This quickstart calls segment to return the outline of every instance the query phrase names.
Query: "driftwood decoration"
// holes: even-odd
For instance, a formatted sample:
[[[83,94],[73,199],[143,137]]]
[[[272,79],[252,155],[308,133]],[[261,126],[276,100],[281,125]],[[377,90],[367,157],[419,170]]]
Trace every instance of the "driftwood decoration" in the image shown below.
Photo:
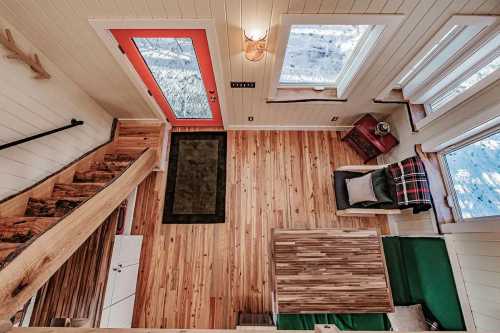
[[[12,53],[6,56],[10,59],[16,59],[21,61],[25,63],[36,73],[35,79],[49,79],[50,75],[46,72],[41,63],[37,54],[31,56],[25,53],[20,49],[17,46],[9,29],[5,29],[5,35],[0,32],[0,43]]]

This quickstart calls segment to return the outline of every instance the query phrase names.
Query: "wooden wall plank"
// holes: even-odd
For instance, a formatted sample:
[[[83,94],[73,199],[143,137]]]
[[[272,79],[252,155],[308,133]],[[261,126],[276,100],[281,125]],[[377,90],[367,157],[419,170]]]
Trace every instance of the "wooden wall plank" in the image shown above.
[[[350,13],[354,13],[359,14],[364,13],[367,11],[368,7],[372,5],[371,0],[355,0],[351,9]],[[378,12],[381,10],[377,11]]]
[[[106,285],[116,229],[120,215],[120,210],[125,210],[123,206],[113,212],[107,219],[49,280],[37,293],[36,300],[31,317],[30,326],[46,327],[50,325],[52,318],[60,317],[77,318],[87,318],[89,327],[98,327],[100,320]]]
[[[337,5],[338,0],[322,0],[321,5],[319,11],[319,13],[328,14],[330,14],[334,12]]]

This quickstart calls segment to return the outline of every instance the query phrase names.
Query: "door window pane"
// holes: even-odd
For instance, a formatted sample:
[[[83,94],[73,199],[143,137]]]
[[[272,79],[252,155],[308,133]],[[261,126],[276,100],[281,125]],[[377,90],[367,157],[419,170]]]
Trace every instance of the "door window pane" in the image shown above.
[[[318,84],[331,85],[335,84],[339,75],[348,63],[355,49],[365,33],[372,26],[366,25],[292,25],[285,54],[283,66],[279,82],[282,84]]]
[[[177,119],[211,119],[212,115],[198,62],[191,38],[133,38],[134,42],[168,102]]]
[[[456,197],[461,216],[465,219],[483,217],[500,216],[500,131],[475,142],[467,145],[444,155],[445,160],[452,183],[452,189]]]

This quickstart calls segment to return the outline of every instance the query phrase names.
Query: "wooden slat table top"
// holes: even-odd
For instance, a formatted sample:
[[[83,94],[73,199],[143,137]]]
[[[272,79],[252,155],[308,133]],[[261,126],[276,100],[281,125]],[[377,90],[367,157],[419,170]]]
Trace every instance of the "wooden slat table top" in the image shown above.
[[[380,235],[374,230],[314,229],[310,230],[284,229],[273,229],[272,237],[273,257],[273,270],[276,298],[279,313],[384,313],[393,311],[393,303]]]

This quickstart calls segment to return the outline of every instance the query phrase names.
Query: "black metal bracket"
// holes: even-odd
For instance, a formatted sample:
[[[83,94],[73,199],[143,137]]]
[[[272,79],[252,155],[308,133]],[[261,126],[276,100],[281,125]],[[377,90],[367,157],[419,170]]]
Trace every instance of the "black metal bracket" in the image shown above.
[[[58,132],[77,126],[83,125],[84,121],[79,120],[75,119],[71,119],[71,123],[68,125],[58,128],[37,134],[23,139],[11,142],[6,144],[0,145],[0,150],[1,150],[14,146],[33,140],[39,138]]]

